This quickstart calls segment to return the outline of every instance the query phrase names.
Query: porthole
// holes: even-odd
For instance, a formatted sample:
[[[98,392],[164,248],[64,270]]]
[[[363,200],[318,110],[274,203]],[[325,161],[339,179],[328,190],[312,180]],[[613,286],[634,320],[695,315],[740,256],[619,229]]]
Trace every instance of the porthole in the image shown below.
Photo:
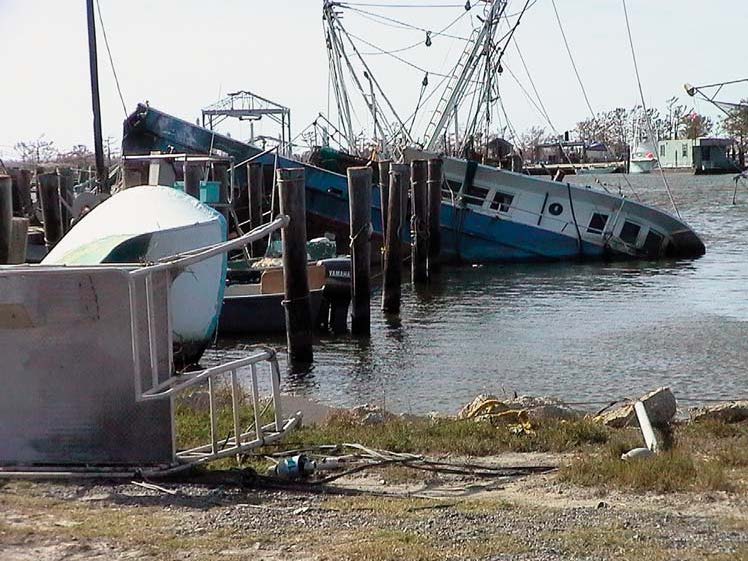
[[[554,216],[559,216],[563,211],[563,206],[559,203],[552,203],[548,208],[549,213]]]

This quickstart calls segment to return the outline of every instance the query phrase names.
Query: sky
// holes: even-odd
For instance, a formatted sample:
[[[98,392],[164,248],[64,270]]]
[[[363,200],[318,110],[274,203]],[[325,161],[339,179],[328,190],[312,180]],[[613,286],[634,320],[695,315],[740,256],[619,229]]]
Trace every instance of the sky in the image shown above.
[[[98,0],[126,108],[122,109],[98,20],[98,35],[102,112],[104,136],[119,144],[124,116],[146,99],[154,107],[194,122],[203,108],[235,90],[249,90],[291,108],[294,136],[329,107],[328,65],[322,23],[322,0]],[[93,145],[92,120],[88,66],[85,0],[0,0],[0,157],[13,158],[15,142],[43,137],[64,149],[76,144]],[[741,0],[626,0],[646,103],[664,108],[666,99],[680,95],[682,103],[694,104],[684,93],[683,83],[704,84],[746,77],[744,33],[748,22],[748,2]],[[351,0],[351,9],[344,9],[344,26],[352,34],[388,51],[417,45],[398,54],[419,68],[431,71],[431,87],[452,67],[479,10],[473,9],[448,30],[457,38],[434,37],[432,47],[424,46],[425,33],[395,25],[391,19],[428,30],[439,30],[463,13],[462,0]],[[556,0],[559,14],[593,110],[634,106],[639,98],[626,31],[621,0]],[[516,34],[517,43],[554,127],[563,132],[590,115],[568,59],[550,0],[537,0],[524,16]],[[395,107],[406,116],[417,104],[423,73],[389,56],[371,55],[371,68]],[[549,127],[506,71],[500,81],[504,103],[513,128],[519,132],[533,126]],[[503,60],[529,92],[530,85],[514,46],[510,46]],[[233,123],[224,130],[244,139],[250,134],[247,123]],[[358,100],[356,127],[371,128],[371,120]],[[747,97],[748,90],[724,89],[724,99]],[[255,133],[275,134],[274,127],[260,122]],[[511,0],[508,13],[518,13],[525,0]],[[695,110],[713,115],[718,112],[702,101]],[[361,51],[377,52],[359,42]]]

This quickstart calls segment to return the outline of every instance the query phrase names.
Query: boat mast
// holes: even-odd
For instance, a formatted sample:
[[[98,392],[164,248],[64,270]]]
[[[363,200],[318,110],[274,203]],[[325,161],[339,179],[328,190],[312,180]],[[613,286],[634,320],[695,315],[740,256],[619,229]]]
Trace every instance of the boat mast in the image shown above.
[[[331,60],[332,73],[338,106],[338,112],[346,117],[346,126],[350,128],[348,133],[353,139],[353,132],[350,123],[350,102],[343,77],[340,61],[343,60],[374,121],[374,138],[378,133],[382,140],[382,150],[386,151],[388,141],[394,141],[396,135],[402,133],[408,140],[412,142],[409,131],[392,104],[354,43],[352,39],[340,22],[339,13],[334,10],[340,3],[330,0],[326,0],[323,6],[324,20],[326,24],[328,40],[328,56]],[[368,97],[360,80],[346,51],[338,31],[342,32],[364,70],[364,77],[368,80],[372,95]],[[395,131],[388,119],[384,117],[384,112],[374,94],[374,87],[379,93],[379,97],[384,100],[399,126],[399,130]],[[383,124],[387,129],[386,133]]]
[[[95,24],[93,0],[86,0],[89,53],[89,59],[91,87],[94,133],[94,146],[98,188],[102,192],[108,192],[107,179],[107,173],[104,161],[104,157],[102,137],[101,114],[99,89]]]
[[[490,48],[491,40],[497,27],[495,24],[505,8],[507,0],[491,0],[491,4],[487,11],[486,18],[483,25],[479,31],[474,30],[468,42],[460,60],[455,68],[456,72],[461,68],[457,79],[447,84],[440,101],[426,130],[425,141],[425,150],[430,151],[435,151],[445,128],[451,120],[453,115],[457,115],[457,110],[474,75],[480,63],[481,55],[487,53],[481,49]]]

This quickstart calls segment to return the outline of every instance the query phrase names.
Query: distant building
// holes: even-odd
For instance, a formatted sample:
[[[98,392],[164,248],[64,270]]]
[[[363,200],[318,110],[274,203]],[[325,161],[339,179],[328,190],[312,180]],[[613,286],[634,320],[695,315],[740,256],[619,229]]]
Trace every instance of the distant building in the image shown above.
[[[594,142],[584,147],[584,161],[592,163],[599,162],[608,162],[613,160],[612,154],[610,152],[604,144],[600,142]]]
[[[694,139],[664,140],[659,142],[658,152],[660,164],[664,169],[692,170],[697,174],[720,173],[729,173],[738,171],[738,165],[727,157],[727,151],[733,144],[733,140],[724,138],[698,138]]]
[[[511,155],[514,151],[514,145],[502,138],[497,137],[490,140],[487,144],[487,158],[493,160],[500,161]]]
[[[562,141],[538,144],[534,160],[540,163],[549,164],[565,164],[570,160],[574,163],[588,163],[607,162],[613,159],[611,154],[603,143],[597,142],[593,142],[589,144],[579,141]]]

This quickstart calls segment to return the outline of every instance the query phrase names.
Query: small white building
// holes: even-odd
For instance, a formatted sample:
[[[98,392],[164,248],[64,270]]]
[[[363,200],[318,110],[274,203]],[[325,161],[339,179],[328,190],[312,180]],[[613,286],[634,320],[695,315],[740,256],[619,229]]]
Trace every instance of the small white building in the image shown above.
[[[665,169],[693,170],[696,174],[719,173],[730,173],[738,170],[737,165],[727,157],[727,149],[733,145],[733,140],[725,138],[703,138],[691,139],[663,140],[658,143],[658,155],[661,166]]]

